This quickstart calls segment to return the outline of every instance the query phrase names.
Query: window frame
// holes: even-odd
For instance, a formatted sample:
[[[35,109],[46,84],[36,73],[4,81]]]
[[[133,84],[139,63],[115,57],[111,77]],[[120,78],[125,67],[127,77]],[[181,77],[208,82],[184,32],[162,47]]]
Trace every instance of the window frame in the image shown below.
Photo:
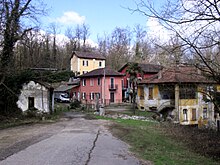
[[[94,78],[90,78],[90,86],[94,86]]]
[[[153,87],[151,86],[149,87],[148,88],[148,100],[153,100]]]
[[[203,109],[203,119],[208,119],[208,109],[209,108],[205,107]],[[205,113],[204,114],[204,112],[205,112]]]
[[[86,86],[86,79],[82,79],[82,86]]]
[[[139,87],[140,91],[139,90],[140,94],[139,92],[140,96],[139,94],[140,100],[144,100],[145,98],[144,91],[144,87],[142,86]]]
[[[94,92],[91,92],[90,95],[90,100],[94,100]]]
[[[82,99],[85,100],[86,100],[86,92],[83,92],[82,95]]]
[[[184,117],[183,121],[188,121],[188,109],[183,109],[183,119]]]
[[[100,86],[101,84],[101,78],[99,76],[97,79],[97,85]]]

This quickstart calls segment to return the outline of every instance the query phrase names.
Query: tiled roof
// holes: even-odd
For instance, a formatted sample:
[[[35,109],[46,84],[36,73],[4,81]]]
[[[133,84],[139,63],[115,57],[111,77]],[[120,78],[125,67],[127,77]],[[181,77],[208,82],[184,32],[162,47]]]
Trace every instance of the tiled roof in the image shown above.
[[[61,85],[53,91],[58,92],[64,92],[72,89],[73,88],[77,87],[79,85],[68,85],[62,84],[64,85]]]
[[[75,55],[80,58],[91,59],[96,59],[105,60],[105,57],[102,55],[98,53],[94,52],[82,52],[76,51],[74,52],[73,52],[71,57],[72,59],[73,55]]]
[[[139,63],[138,62],[138,66],[141,67],[142,71],[145,73],[158,73],[163,67],[161,65],[151,64],[147,63],[149,64]],[[119,69],[119,72],[123,70],[123,69],[129,65],[129,63],[127,63]]]
[[[125,75],[109,68],[98,68],[100,69],[96,69],[84,74],[79,76],[79,78],[88,77],[103,77],[105,73],[105,76],[113,76],[117,77],[119,76],[123,76]]]
[[[150,84],[167,83],[213,83],[213,81],[209,80],[204,76],[198,73],[197,69],[195,67],[189,66],[178,66],[180,67],[165,69],[165,68],[162,70],[157,74],[147,79],[142,80],[140,83],[141,84]]]

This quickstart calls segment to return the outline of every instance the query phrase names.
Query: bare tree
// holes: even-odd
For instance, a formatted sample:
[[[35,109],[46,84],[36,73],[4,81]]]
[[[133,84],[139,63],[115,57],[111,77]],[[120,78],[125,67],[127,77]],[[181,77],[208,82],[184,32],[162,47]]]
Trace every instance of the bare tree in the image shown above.
[[[153,1],[136,0],[136,9],[128,9],[134,12],[138,12],[143,14],[148,17],[154,18],[160,21],[161,25],[174,33],[183,43],[185,52],[190,60],[194,60],[194,63],[198,64],[199,69],[202,69],[216,81],[220,83],[219,60],[219,56],[218,58],[219,50],[219,44],[220,40],[219,36],[220,30],[220,22],[219,24],[220,16],[220,1],[212,0],[197,0],[193,1],[189,0],[167,0],[161,11],[154,8]],[[207,57],[207,52],[210,54]],[[205,65],[205,69],[203,69]]]
[[[107,65],[111,66],[111,68],[118,70],[122,65],[130,60],[131,56],[130,50],[131,44],[131,33],[129,28],[115,28],[115,29],[112,33],[109,40],[109,47],[107,59]]]
[[[128,9],[134,12],[138,12],[144,15],[149,18],[150,17],[155,19],[159,21],[161,25],[170,31],[180,39],[182,44],[182,49],[190,62],[203,72],[210,79],[211,79],[217,83],[220,83],[220,60],[219,55],[220,51],[219,47],[220,39],[219,35],[220,33],[220,1],[218,0],[167,0],[163,6],[160,11],[154,7],[153,1],[149,0],[148,1],[140,0],[136,0],[136,9]],[[215,96],[216,92],[211,96],[214,98],[218,98]],[[217,110],[220,105],[219,103],[218,103]]]
[[[58,33],[57,30],[58,32],[58,25],[55,24],[55,23],[52,23],[51,25],[50,23],[50,27],[53,37],[52,52],[52,56],[51,60],[54,62],[52,63],[54,68],[58,67],[57,66],[57,61],[58,63],[57,58],[57,44],[56,37]]]
[[[82,34],[83,42],[83,46],[84,52],[86,49],[86,41],[88,38],[90,34],[89,31],[89,25],[86,25],[85,22],[82,26]]]
[[[149,53],[147,49],[150,47],[146,46],[149,44],[146,41],[146,35],[147,33],[145,29],[139,24],[137,25],[136,25],[134,29],[135,39],[134,52],[134,56],[133,60],[136,62],[141,62],[146,61],[148,57],[146,57],[150,54]]]
[[[0,2],[1,6],[0,11],[1,17],[0,21],[1,26],[0,33],[1,42],[0,47],[1,45],[0,60],[0,73],[1,77],[5,77],[4,76],[9,69],[9,65],[11,62],[13,58],[14,52],[14,47],[17,41],[18,41],[29,31],[33,29],[33,27],[27,26],[25,26],[25,22],[27,22],[27,19],[33,21],[31,22],[36,22],[37,20],[37,15],[42,14],[44,14],[44,8],[41,4],[41,8],[37,8],[37,6],[32,5],[32,0],[1,0]]]

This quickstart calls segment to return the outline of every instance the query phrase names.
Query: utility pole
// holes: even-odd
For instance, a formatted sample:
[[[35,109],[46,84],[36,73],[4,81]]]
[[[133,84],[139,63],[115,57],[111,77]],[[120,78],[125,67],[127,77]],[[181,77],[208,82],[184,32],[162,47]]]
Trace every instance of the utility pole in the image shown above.
[[[105,106],[105,73],[106,75],[105,71],[105,67],[103,70],[104,74],[103,72],[104,76],[104,78],[103,91],[103,103]]]

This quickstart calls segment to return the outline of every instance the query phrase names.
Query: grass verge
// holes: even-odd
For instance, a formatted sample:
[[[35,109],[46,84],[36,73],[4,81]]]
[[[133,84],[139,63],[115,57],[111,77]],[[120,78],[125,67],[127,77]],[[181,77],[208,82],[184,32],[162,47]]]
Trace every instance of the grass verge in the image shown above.
[[[143,121],[131,120],[121,120],[116,120],[115,124],[110,127],[110,129],[113,133],[113,134],[121,139],[131,145],[131,150],[138,156],[143,159],[148,160],[152,162],[156,165],[216,165],[220,163],[212,159],[202,156],[201,156],[190,149],[185,143],[181,141],[182,140],[177,138],[173,138],[169,135],[166,135],[166,132],[164,132],[164,127],[162,130],[160,123],[156,123]]]

